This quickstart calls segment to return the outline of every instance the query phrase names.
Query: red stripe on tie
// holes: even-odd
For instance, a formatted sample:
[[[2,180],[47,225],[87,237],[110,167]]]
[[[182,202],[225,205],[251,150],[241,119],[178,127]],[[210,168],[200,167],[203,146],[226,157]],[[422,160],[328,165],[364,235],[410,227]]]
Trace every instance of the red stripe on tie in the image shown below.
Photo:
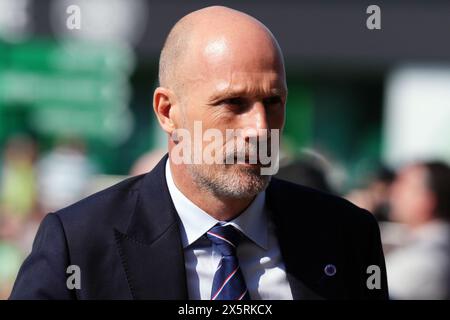
[[[237,271],[239,269],[239,265],[226,279],[223,284],[219,289],[217,293],[211,298],[211,300],[215,300],[224,287],[234,275]]]
[[[210,231],[207,232],[207,233],[216,237],[224,241],[225,241],[230,244],[234,247],[236,247],[232,242],[225,238],[221,236]]]
[[[242,300],[243,296],[244,297],[248,290],[246,289],[244,292],[237,300]]]

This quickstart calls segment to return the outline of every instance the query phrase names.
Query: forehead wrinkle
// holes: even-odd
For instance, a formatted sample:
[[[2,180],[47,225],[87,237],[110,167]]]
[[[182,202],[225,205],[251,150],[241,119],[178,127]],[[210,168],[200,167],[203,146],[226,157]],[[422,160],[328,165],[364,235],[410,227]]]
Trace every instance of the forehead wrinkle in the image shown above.
[[[257,96],[277,95],[281,95],[285,94],[287,90],[285,89],[284,85],[276,72],[269,75],[266,73],[254,73],[259,77],[266,78],[261,81],[252,81],[253,79],[248,79],[240,83],[236,80],[237,77],[232,74],[229,81],[223,80],[216,85],[214,93],[211,95],[210,100],[214,101],[215,100],[226,97],[248,96],[259,97]],[[271,77],[272,79],[265,80]]]

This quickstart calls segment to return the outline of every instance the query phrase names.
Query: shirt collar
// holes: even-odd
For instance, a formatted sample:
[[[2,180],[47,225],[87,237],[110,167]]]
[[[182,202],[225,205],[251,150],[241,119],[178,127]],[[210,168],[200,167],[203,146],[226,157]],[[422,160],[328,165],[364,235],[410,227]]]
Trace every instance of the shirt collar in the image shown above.
[[[183,248],[187,247],[199,239],[210,229],[220,221],[214,218],[191,201],[176,187],[170,169],[169,160],[167,160],[165,170],[168,189],[176,210],[180,218],[182,227],[185,230],[182,233],[182,240]],[[262,248],[268,250],[268,225],[267,214],[265,204],[265,190],[257,195],[250,205],[236,218],[226,223],[234,226],[242,232],[243,234]]]

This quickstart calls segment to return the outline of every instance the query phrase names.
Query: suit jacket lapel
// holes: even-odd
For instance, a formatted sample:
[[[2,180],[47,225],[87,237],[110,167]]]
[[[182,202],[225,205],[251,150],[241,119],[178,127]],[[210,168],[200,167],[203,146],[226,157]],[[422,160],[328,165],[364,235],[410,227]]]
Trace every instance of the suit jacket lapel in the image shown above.
[[[334,297],[338,277],[324,275],[324,267],[328,264],[337,265],[335,248],[326,241],[331,238],[320,229],[314,229],[323,224],[314,222],[314,208],[309,208],[307,199],[299,199],[298,193],[290,195],[287,188],[282,188],[280,180],[273,178],[266,192],[266,203],[271,213],[271,218],[274,224],[286,270],[288,280],[290,284],[294,299],[326,299]]]
[[[142,183],[138,189],[138,198],[135,211],[127,228],[116,228],[115,235],[119,252],[133,298],[138,299],[188,299],[187,290],[184,257],[178,224],[178,216],[171,200],[165,178],[165,163],[167,159],[167,154],[150,173],[144,177]]]

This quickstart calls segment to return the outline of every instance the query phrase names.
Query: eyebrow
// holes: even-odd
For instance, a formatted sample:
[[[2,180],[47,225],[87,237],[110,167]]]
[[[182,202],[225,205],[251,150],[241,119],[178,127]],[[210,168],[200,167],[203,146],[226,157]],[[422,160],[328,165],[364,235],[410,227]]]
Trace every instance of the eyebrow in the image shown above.
[[[287,89],[273,88],[268,91],[254,90],[249,91],[244,89],[239,90],[224,90],[218,91],[214,93],[209,97],[209,101],[212,103],[218,102],[222,100],[231,98],[244,97],[249,95],[254,96],[282,96],[287,94]]]

